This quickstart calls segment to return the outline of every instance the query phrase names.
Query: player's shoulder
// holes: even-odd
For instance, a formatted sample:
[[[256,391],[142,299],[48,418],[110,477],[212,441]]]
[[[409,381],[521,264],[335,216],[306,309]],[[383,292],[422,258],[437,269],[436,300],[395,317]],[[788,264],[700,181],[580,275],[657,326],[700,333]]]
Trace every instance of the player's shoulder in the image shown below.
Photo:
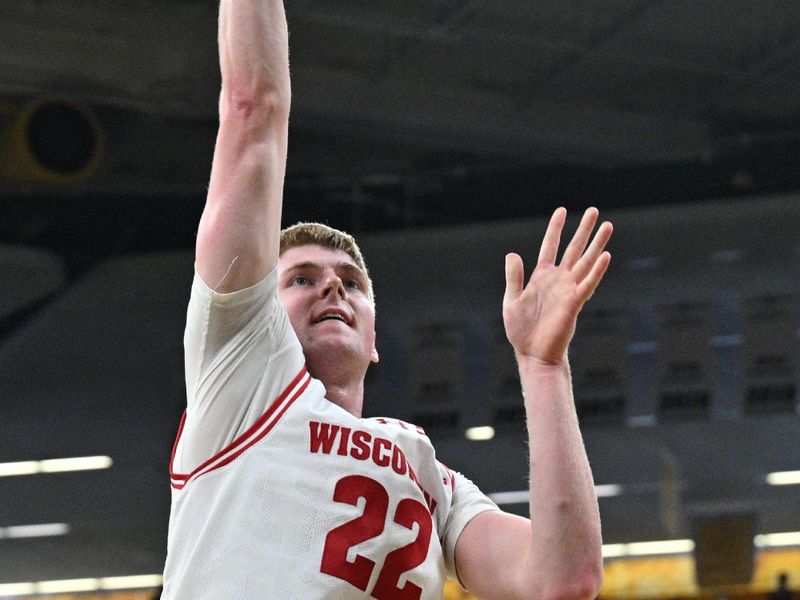
[[[362,425],[370,431],[372,435],[386,439],[400,447],[410,456],[414,456],[416,460],[424,462],[435,460],[436,452],[432,442],[422,427],[397,418],[381,417],[361,418]]]
[[[371,417],[362,419],[362,422],[372,427],[389,431],[394,431],[398,433],[405,432],[414,437],[420,437],[430,442],[429,438],[422,427],[396,418],[380,417]]]

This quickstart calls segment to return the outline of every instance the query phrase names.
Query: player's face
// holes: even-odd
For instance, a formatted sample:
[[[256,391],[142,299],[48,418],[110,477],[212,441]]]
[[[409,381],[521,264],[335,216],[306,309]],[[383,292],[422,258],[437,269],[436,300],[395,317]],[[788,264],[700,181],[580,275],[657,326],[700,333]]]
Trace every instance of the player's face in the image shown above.
[[[363,358],[365,369],[368,361],[377,362],[378,358],[375,346],[375,318],[373,306],[368,294],[368,282],[366,277],[346,252],[317,245],[304,245],[287,249],[279,259],[278,294],[304,350],[307,360],[312,361],[327,357],[346,358]]]

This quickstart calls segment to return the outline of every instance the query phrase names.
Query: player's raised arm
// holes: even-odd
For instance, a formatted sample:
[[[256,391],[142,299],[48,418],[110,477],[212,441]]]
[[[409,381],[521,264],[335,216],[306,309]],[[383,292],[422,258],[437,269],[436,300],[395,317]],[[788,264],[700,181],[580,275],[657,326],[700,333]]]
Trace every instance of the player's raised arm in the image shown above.
[[[597,209],[588,209],[559,264],[556,257],[567,211],[560,209],[554,213],[544,237],[534,273],[525,284],[522,259],[514,253],[506,256],[506,290],[503,302],[503,315],[506,332],[517,358],[525,402],[530,449],[530,520],[497,511],[487,511],[474,518],[463,531],[456,545],[456,565],[462,581],[481,598],[497,599],[535,598],[539,600],[593,600],[602,580],[601,532],[598,507],[592,477],[578,425],[572,393],[567,351],[581,308],[597,288],[609,264],[610,256],[604,249],[612,233],[611,223],[603,223],[590,239],[597,217]]]
[[[196,250],[196,269],[208,285],[220,292],[228,292],[244,288],[261,280],[277,264],[287,145],[290,92],[287,27],[282,0],[221,0],[219,16],[219,50],[222,84],[219,106],[220,125],[215,150],[207,200],[199,226]]]

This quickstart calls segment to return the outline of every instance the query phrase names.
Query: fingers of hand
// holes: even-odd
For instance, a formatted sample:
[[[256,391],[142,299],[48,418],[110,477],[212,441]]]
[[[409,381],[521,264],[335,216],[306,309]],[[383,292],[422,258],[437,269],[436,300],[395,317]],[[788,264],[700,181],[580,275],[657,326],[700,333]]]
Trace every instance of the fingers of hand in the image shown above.
[[[538,263],[554,264],[557,256],[561,233],[566,219],[566,209],[560,206],[552,215],[542,242],[538,259]]]
[[[573,271],[576,281],[581,282],[591,272],[606,246],[613,232],[613,225],[609,222],[604,222],[598,229],[590,245],[589,246],[574,266]]]
[[[517,254],[513,253],[506,254],[505,263],[506,286],[505,295],[505,300],[513,299],[521,293],[524,285],[524,269],[521,257]]]
[[[581,303],[585,303],[591,297],[601,281],[610,263],[611,257],[610,253],[606,251],[601,254],[593,264],[589,273],[579,284],[576,291]]]
[[[564,253],[560,264],[570,269],[577,263],[585,249],[598,217],[598,209],[591,207],[585,211],[581,221],[571,241],[567,247]]]

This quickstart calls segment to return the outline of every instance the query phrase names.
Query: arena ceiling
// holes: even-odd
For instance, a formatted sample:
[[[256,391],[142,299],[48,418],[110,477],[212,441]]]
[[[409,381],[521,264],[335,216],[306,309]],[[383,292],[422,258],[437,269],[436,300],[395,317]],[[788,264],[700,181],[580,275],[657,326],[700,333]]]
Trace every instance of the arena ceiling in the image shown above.
[[[360,233],[541,216],[557,205],[615,208],[676,204],[717,197],[735,199],[800,189],[800,5],[791,2],[610,0],[602,3],[585,0],[530,1],[440,0],[395,2],[287,0],[293,93],[285,219],[316,218]],[[214,139],[219,78],[216,49],[216,2],[212,0],[139,0],[122,5],[98,0],[6,0],[0,4],[0,116],[6,133],[28,103],[45,97],[88,109],[94,116],[103,147],[91,172],[67,185],[5,174],[0,180],[0,243],[50,253],[64,264],[58,295],[104,259],[132,252],[190,249],[206,186]],[[161,543],[147,527],[138,533],[126,528],[125,513],[150,511],[146,498],[131,499],[135,485],[114,492],[100,475],[86,475],[81,485],[104,488],[104,508],[75,496],[62,502],[80,511],[83,535],[55,540],[42,556],[59,557],[57,565],[3,563],[2,581],[24,581],[39,572],[76,573],[98,547],[131,572],[152,565]],[[7,351],[50,296],[29,306],[7,293],[12,309],[2,311],[0,347]],[[55,446],[17,432],[0,440],[0,460],[49,457]],[[27,484],[22,493],[41,494],[49,502],[75,490],[52,483]],[[143,444],[163,441],[172,425],[153,419],[156,430]],[[147,489],[161,474],[141,468],[131,476]],[[76,413],[64,425],[72,436],[89,436]],[[0,136],[0,153],[8,158],[20,150],[7,136]],[[149,419],[138,407],[123,407],[127,416]],[[110,423],[111,413],[100,412],[96,427]],[[5,390],[24,383],[14,374]],[[25,557],[41,551],[20,546]],[[131,543],[105,541],[124,535]],[[10,261],[31,259],[24,251]],[[744,217],[735,227],[746,232]]]
[[[293,98],[287,189],[289,217],[314,211],[359,231],[544,213],[555,203],[647,204],[790,190],[798,188],[798,74],[800,70],[799,7],[788,2],[615,0],[610,2],[439,0],[420,2],[288,2]],[[217,4],[214,0],[136,1],[121,7],[98,0],[9,0],[0,7],[0,93],[8,119],[28,100],[55,94],[86,104],[96,112],[106,146],[94,177],[64,192],[84,198],[149,197],[196,203],[205,190],[215,131],[219,80],[215,38]],[[4,197],[47,195],[47,187],[8,185]],[[486,199],[493,190],[505,199],[501,204]]]

